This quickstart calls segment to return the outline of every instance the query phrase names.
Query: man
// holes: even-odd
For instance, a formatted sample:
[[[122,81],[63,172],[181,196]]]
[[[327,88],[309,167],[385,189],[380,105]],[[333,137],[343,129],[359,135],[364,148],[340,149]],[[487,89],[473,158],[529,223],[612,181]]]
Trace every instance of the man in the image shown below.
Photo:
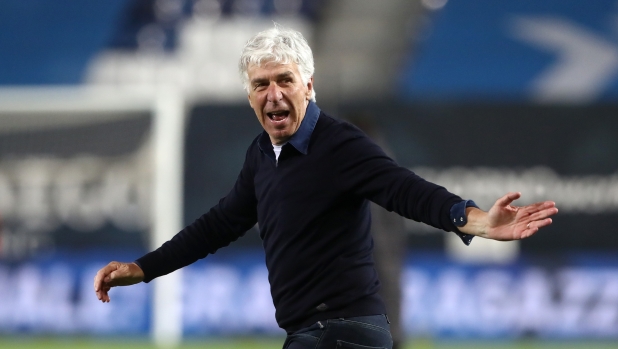
[[[499,199],[488,213],[478,209],[471,200],[465,200],[399,166],[356,127],[326,115],[316,105],[313,84],[313,60],[311,50],[300,33],[276,26],[253,37],[243,49],[239,66],[250,104],[264,130],[249,146],[242,170],[231,192],[209,211],[156,250],[131,263],[111,262],[95,275],[94,286],[97,297],[104,302],[110,302],[108,291],[111,287],[146,282],[188,265],[237,239],[258,222],[265,251],[272,296],[279,326],[288,332],[283,348],[390,348],[392,344],[387,317],[382,299],[378,295],[379,282],[373,263],[368,200],[401,215],[458,234],[467,245],[475,235],[500,240],[524,239],[551,223],[551,216],[557,213],[554,202],[544,202],[522,207],[510,206],[521,194],[510,193]]]

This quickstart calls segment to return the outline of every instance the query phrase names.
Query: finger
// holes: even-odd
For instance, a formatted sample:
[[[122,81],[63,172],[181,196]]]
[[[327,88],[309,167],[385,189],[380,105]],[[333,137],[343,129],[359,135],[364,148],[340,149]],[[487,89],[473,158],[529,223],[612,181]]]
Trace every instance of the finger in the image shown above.
[[[111,298],[110,300],[109,292],[111,288],[112,287],[106,286],[104,288],[104,294],[105,302],[110,302]]]
[[[532,221],[527,224],[527,225],[523,232],[522,230],[521,239],[529,237],[533,235],[540,230],[540,229],[549,225],[553,222],[551,218],[547,218],[545,219]]]
[[[496,205],[503,207],[505,207],[509,205],[515,200],[519,199],[521,197],[521,193],[519,192],[510,192],[505,195],[496,201]]]
[[[532,224],[530,222],[527,227],[522,233],[521,239],[522,238],[527,238],[531,236],[536,233],[539,229],[538,227],[532,226]]]
[[[115,279],[119,276],[118,270],[116,270],[112,272],[107,276],[106,276],[104,280],[106,284],[108,284],[111,286],[118,286],[114,283]]]
[[[535,232],[539,230],[541,228],[549,225],[553,222],[551,218],[545,218],[547,219],[533,221],[529,223],[526,230],[536,230]]]
[[[94,289],[95,291],[99,291],[101,287],[104,280],[108,273],[108,266],[106,266],[98,271],[94,278]]]
[[[545,209],[550,208],[554,208],[556,204],[552,201],[545,201],[543,202],[539,202],[524,206],[522,209],[524,212],[531,213]]]
[[[118,263],[116,262],[110,262],[109,264],[99,270],[95,276],[94,281],[94,287],[95,291],[99,290],[100,289],[102,284],[108,276],[108,275],[114,271],[118,268]]]
[[[104,300],[106,296],[106,293],[101,290],[96,292],[95,291],[98,300],[105,302],[104,301],[106,300]]]
[[[109,289],[109,287],[105,287],[107,288],[103,288],[96,292],[96,295],[99,300],[103,302],[109,302],[110,300],[108,293]]]
[[[531,221],[535,221],[544,219],[552,216],[558,213],[558,209],[554,207],[552,207],[533,213],[527,218]]]
[[[128,268],[126,268],[126,264],[122,263],[120,263],[117,269],[108,274],[104,279],[104,282],[110,286],[114,287],[115,286],[120,286],[124,285],[123,280],[125,278],[128,276]]]
[[[110,302],[110,299],[109,292],[111,289],[111,287],[107,285],[104,285],[103,290],[104,294],[104,298],[105,302]]]
[[[104,281],[104,279],[106,276],[107,270],[106,272],[105,268],[101,268],[97,273],[94,278],[94,288],[95,292],[98,292],[101,288]]]

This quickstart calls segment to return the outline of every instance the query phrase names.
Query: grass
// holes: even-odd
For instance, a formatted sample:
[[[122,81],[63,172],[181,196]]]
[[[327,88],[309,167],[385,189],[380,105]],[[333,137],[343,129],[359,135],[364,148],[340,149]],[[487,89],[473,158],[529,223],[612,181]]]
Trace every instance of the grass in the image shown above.
[[[158,347],[146,340],[114,338],[110,339],[62,337],[36,337],[32,338],[24,337],[0,337],[0,348],[5,349],[107,349],[111,348],[118,349],[154,349]],[[611,349],[618,348],[618,342],[608,342],[560,341],[548,342],[527,340],[523,341],[437,341],[425,339],[409,341],[404,349]],[[184,343],[177,349],[260,349],[281,348],[284,338],[244,338],[242,339],[215,339],[193,340]]]
[[[106,349],[114,348],[115,349],[159,349],[157,346],[145,339],[136,339],[132,338],[126,339],[119,338],[105,339],[96,338],[52,337],[36,337],[32,338],[24,337],[0,337],[0,348],[5,349]],[[244,339],[205,339],[200,341],[194,340],[185,342],[176,349],[262,349],[281,348],[284,339],[258,338],[248,338]]]

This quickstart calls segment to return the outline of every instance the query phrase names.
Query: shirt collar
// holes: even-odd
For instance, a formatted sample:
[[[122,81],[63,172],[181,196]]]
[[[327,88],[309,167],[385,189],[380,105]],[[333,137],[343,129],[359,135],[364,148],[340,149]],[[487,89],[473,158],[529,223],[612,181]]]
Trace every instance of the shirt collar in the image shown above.
[[[304,117],[298,130],[292,136],[287,143],[291,144],[298,151],[305,155],[307,154],[311,136],[319,117],[321,111],[315,102],[309,101]],[[258,141],[259,149],[269,154],[272,153],[272,146],[268,134],[264,130]]]
[[[311,136],[319,117],[320,111],[319,107],[313,101],[309,101],[305,115],[303,120],[299,128],[296,133],[292,136],[288,142],[289,143],[300,152],[306,155],[308,153],[308,149]]]

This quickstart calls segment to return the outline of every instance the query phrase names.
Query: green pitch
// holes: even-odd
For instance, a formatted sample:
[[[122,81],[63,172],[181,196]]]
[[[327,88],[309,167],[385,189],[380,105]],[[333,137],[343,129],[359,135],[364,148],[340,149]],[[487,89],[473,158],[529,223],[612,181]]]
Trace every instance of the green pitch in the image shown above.
[[[618,348],[618,342],[569,342],[565,341],[555,342],[525,341],[450,341],[414,340],[408,343],[404,349],[614,349]],[[105,349],[113,348],[118,349],[158,349],[156,346],[144,340],[113,338],[108,340],[84,338],[48,338],[0,337],[0,348],[5,349]],[[188,341],[176,349],[280,349],[283,343],[283,338],[250,338],[248,339],[225,339],[194,341]]]
[[[66,338],[38,338],[34,339],[24,338],[0,338],[0,348],[5,349],[108,349],[161,349],[146,340],[126,339],[115,338],[107,340],[83,338],[77,339],[68,337]],[[284,339],[243,339],[241,340],[214,340],[194,341],[186,342],[175,349],[261,349],[280,348]]]

